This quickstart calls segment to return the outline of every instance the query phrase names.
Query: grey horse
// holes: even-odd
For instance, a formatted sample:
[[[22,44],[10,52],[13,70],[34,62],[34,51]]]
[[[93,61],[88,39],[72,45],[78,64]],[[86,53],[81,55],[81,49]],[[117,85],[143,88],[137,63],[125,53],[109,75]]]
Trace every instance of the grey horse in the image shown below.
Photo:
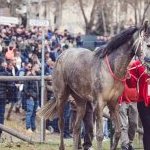
[[[64,105],[68,98],[70,94],[74,97],[77,109],[76,119],[74,124],[73,131],[73,150],[78,150],[79,137],[80,133],[80,128],[81,122],[85,114],[85,110],[87,101],[93,103],[96,109],[96,127],[97,149],[102,150],[103,130],[102,132],[103,126],[102,122],[103,112],[103,108],[107,105],[110,111],[111,117],[115,125],[115,134],[114,143],[111,149],[115,150],[120,136],[120,121],[117,106],[117,101],[119,96],[121,95],[124,88],[124,83],[126,76],[127,67],[131,60],[136,54],[142,62],[148,66],[149,62],[150,54],[148,51],[150,50],[150,41],[149,34],[150,34],[147,20],[140,30],[136,27],[131,27],[125,30],[111,39],[106,45],[92,52],[92,51],[86,49],[80,48],[79,49],[75,48],[69,49],[63,52],[59,57],[54,68],[53,77],[53,88],[56,100],[50,102],[44,107],[43,107],[40,112],[38,113],[46,118],[53,118],[57,115],[59,119],[60,139],[60,150],[65,150],[63,137],[64,125],[63,113],[64,111]]]

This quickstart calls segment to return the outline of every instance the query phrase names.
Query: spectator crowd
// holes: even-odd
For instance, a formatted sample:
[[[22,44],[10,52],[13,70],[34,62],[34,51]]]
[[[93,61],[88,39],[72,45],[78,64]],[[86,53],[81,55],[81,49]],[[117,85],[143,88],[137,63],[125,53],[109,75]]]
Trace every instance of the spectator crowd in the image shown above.
[[[0,25],[0,60],[1,58],[0,64],[4,67],[6,72],[11,76],[35,76],[41,74],[41,68],[42,46],[42,27],[34,27],[27,29],[22,26],[14,25],[10,26]],[[11,103],[11,106],[15,108],[15,112],[19,114],[20,110],[25,110],[25,119],[27,132],[31,133],[36,131],[36,112],[40,104],[40,83],[37,81],[25,81],[27,82],[19,81],[20,82],[11,81],[6,91],[6,103]],[[57,28],[53,31],[49,29],[45,29],[44,51],[45,55],[44,74],[47,76],[51,76],[53,71],[53,67],[58,56],[65,50],[72,47],[83,47],[83,42],[80,33],[75,36],[73,35],[66,29],[61,33]],[[71,137],[70,132],[70,128],[71,109],[68,101],[68,104],[66,104],[64,116],[65,120],[65,126],[64,137],[68,138]],[[59,132],[57,125],[57,118],[53,121],[47,120],[46,124],[46,128],[51,131]],[[51,81],[46,82],[47,96],[47,100],[53,99],[53,94],[51,85]],[[102,37],[97,37],[99,41],[94,43],[95,47],[100,45],[105,44],[107,39]],[[4,105],[0,105],[0,114],[4,114],[5,112],[3,109]],[[8,112],[7,119],[9,119],[10,112]]]

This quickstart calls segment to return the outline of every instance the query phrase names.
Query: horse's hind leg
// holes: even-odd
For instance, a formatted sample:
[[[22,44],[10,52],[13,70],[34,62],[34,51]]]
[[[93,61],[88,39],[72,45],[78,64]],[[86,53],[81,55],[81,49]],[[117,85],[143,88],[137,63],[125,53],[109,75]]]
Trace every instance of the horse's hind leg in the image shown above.
[[[82,103],[80,100],[80,104],[78,101],[77,104],[76,119],[76,120],[73,127],[73,143],[74,141],[73,146],[73,150],[78,150],[80,137],[81,122],[82,121],[85,114],[86,106],[86,102],[82,101]]]
[[[58,101],[57,105],[58,119],[58,124],[60,132],[60,145],[59,149],[61,150],[65,150],[64,143],[64,106],[67,99],[68,99],[69,93],[65,92],[64,93],[58,94],[57,99],[58,99],[57,103]]]
[[[102,150],[102,146],[103,136],[103,122],[102,118],[103,114],[103,110],[102,106],[99,105],[99,107],[98,105],[95,111],[96,111],[96,132],[97,146],[97,150]]]

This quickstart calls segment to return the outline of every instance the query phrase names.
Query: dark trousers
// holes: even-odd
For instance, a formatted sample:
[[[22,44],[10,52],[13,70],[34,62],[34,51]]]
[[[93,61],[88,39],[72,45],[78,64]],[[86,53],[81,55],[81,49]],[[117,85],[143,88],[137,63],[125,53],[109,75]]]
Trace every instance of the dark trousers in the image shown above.
[[[89,102],[87,102],[86,108],[85,115],[83,119],[83,123],[84,127],[83,132],[84,141],[83,146],[84,150],[88,150],[92,145],[93,137],[94,136],[93,131],[94,117],[93,108],[93,104]],[[72,118],[71,116],[72,124],[72,129],[73,127],[75,122],[76,114],[76,110],[74,105],[72,105]],[[81,145],[81,141],[79,141],[79,148]]]
[[[71,114],[71,110],[69,102],[68,101],[65,105],[64,112],[64,136],[65,138],[69,138],[70,136],[70,122]],[[53,121],[47,121],[46,125],[48,129],[49,126],[52,126],[54,130],[54,132],[59,132],[58,125],[58,119],[54,119]]]
[[[94,124],[93,117],[93,107],[92,103],[88,102],[87,102],[85,115],[83,119],[84,127],[84,142],[83,144],[84,150],[88,150],[92,145],[93,137],[94,136],[93,133],[93,122]]]
[[[139,114],[142,124],[144,132],[143,136],[143,140],[144,150],[150,150],[150,106],[148,107],[146,107],[144,102],[139,102],[137,105],[138,110]]]
[[[5,108],[5,100],[0,98],[0,124],[4,124],[4,120]],[[2,132],[2,131],[1,129],[0,132],[0,136]]]
[[[64,112],[64,137],[68,138],[66,137],[70,136],[70,125],[71,111],[70,104],[68,101],[65,105]]]

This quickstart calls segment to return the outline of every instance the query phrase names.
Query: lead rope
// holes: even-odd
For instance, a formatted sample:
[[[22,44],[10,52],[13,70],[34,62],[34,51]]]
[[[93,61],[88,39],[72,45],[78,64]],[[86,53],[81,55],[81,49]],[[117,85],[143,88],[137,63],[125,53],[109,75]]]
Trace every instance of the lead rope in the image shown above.
[[[137,80],[137,90],[139,94],[139,81],[141,77],[142,77],[145,72],[146,71],[144,71]]]

